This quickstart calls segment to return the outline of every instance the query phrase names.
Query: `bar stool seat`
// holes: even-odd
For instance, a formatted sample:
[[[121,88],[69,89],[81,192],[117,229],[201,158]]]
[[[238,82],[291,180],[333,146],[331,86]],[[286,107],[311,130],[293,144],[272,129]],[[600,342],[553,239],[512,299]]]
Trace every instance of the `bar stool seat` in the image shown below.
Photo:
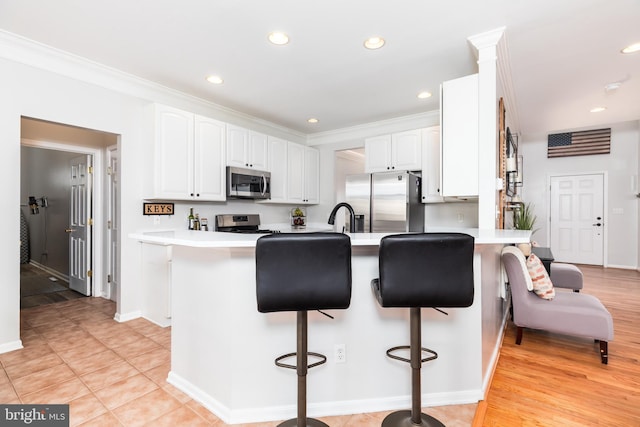
[[[410,345],[392,347],[387,352],[388,357],[410,363],[412,375],[412,409],[392,412],[383,420],[382,427],[445,426],[433,417],[421,412],[421,378],[420,374],[422,363],[438,358],[436,351],[422,347],[421,338],[421,308],[434,308],[444,313],[440,308],[468,307],[473,303],[474,297],[473,264],[474,238],[466,234],[458,233],[418,233],[386,236],[381,240],[379,254],[379,277],[371,282],[373,292],[381,307],[401,307],[410,309]],[[410,349],[410,359],[397,356],[395,351]]]
[[[349,307],[351,296],[351,243],[348,235],[335,233],[282,233],[267,235],[259,238],[256,245],[256,290],[258,311],[263,313],[289,311],[297,311],[297,348],[295,353],[288,353],[276,358],[275,362],[277,366],[296,370],[298,378],[297,417],[283,422],[278,426],[287,427],[328,427],[322,421],[306,417],[306,378],[308,369],[326,363],[326,356],[319,353],[308,352],[308,310],[345,309]],[[287,364],[282,360],[296,356],[296,365]],[[308,363],[308,355],[316,357],[318,361],[312,364]]]

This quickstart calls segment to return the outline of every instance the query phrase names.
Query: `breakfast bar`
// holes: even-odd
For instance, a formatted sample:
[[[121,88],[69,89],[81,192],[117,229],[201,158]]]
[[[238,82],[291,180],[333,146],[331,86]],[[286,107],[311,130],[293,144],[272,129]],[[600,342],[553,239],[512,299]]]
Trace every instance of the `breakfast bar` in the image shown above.
[[[257,312],[255,281],[255,244],[260,235],[189,231],[167,231],[163,232],[140,232],[129,236],[144,244],[171,246],[171,368],[168,381],[209,409],[228,424],[288,419],[296,413],[295,371],[276,368],[273,359],[282,354],[296,349],[295,312],[263,313]],[[333,319],[316,312],[309,312],[309,351],[326,354],[327,363],[310,371],[308,378],[308,413],[313,417],[398,409],[410,406],[410,374],[406,364],[391,360],[385,354],[386,348],[409,343],[407,310],[379,308],[371,291],[370,281],[378,275],[378,249],[383,233],[359,233],[350,235],[352,247],[352,299],[349,309],[329,311]],[[503,245],[530,241],[529,231],[502,230],[455,229],[426,229],[426,232],[463,232],[475,237],[474,269],[475,297],[472,307],[446,309],[447,316],[435,310],[422,309],[423,345],[437,351],[438,358],[422,366],[422,401],[424,406],[473,403],[482,399],[497,356],[506,314],[505,291],[501,272],[500,253]],[[344,360],[339,362],[334,358],[336,345],[344,348]]]

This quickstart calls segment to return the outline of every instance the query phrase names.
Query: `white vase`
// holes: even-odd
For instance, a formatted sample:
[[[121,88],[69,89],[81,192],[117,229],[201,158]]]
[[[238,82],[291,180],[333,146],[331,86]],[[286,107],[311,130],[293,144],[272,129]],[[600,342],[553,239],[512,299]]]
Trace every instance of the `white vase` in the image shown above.
[[[529,256],[531,253],[531,243],[521,243],[517,245],[517,246],[522,252],[525,256]]]

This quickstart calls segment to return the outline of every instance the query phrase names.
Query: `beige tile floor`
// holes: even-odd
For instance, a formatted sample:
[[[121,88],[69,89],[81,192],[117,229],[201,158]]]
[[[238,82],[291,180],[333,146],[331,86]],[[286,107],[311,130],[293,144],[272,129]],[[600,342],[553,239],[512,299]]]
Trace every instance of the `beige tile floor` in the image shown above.
[[[170,328],[162,328],[141,318],[120,324],[114,320],[115,303],[99,298],[84,298],[21,310],[21,338],[25,348],[0,355],[0,403],[59,403],[70,404],[70,422],[72,426],[226,426],[220,419],[165,381],[170,368]],[[425,408],[426,412],[436,417],[449,427],[470,426],[475,413],[476,404]],[[330,425],[337,427],[360,427],[379,426],[387,412],[321,418]],[[267,422],[235,426],[274,427],[278,422]]]

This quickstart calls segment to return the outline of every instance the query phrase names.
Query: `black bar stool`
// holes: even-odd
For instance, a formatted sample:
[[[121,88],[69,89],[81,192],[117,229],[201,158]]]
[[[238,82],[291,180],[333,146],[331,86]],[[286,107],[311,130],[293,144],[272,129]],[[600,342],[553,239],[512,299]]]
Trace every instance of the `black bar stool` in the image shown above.
[[[298,378],[297,399],[297,418],[285,421],[278,426],[286,427],[329,427],[324,422],[306,416],[306,377],[308,369],[326,362],[326,356],[307,351],[307,310],[344,309],[349,308],[351,296],[351,243],[348,235],[335,233],[284,233],[264,236],[258,239],[256,246],[256,283],[258,312],[297,311],[297,352],[283,355],[275,359],[275,365],[296,370]],[[282,360],[296,355],[296,365],[285,364]],[[308,365],[308,355],[318,358],[318,362]]]
[[[434,308],[439,311],[436,307],[468,307],[473,303],[474,295],[473,264],[474,237],[459,233],[418,233],[386,236],[381,240],[379,254],[379,277],[371,282],[373,291],[381,307],[410,307],[410,345],[394,347],[387,350],[388,357],[410,363],[412,371],[412,409],[393,412],[383,419],[382,427],[445,426],[432,416],[421,413],[421,363],[438,358],[436,351],[421,347],[421,307]],[[410,359],[397,356],[394,351],[410,349]],[[428,356],[423,358],[423,354],[427,352]]]

